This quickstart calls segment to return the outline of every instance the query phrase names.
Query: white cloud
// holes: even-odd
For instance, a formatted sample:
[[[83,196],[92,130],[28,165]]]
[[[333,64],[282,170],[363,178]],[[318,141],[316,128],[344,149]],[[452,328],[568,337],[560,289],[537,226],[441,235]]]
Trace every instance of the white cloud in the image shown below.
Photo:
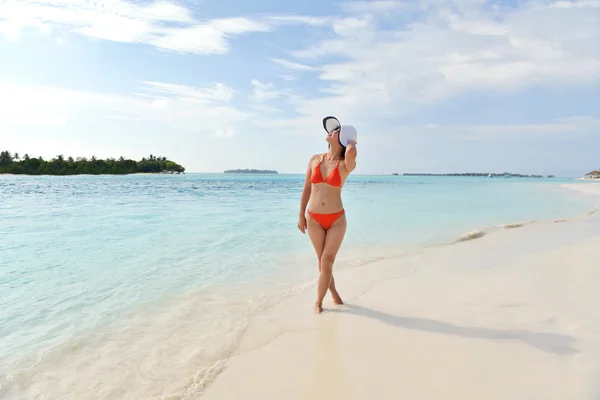
[[[0,82],[0,125],[21,128],[32,126],[41,127],[63,126],[71,121],[82,120],[122,119],[128,121],[148,122],[183,131],[213,134],[221,132],[220,136],[230,137],[235,130],[235,126],[250,118],[251,114],[238,109],[228,104],[233,97],[233,91],[225,85],[217,84],[210,87],[196,87],[169,83],[153,82],[141,82],[139,92],[128,95],[112,95],[84,92],[56,87],[15,85]]]
[[[246,112],[231,105],[237,92],[229,86],[217,84],[200,87],[163,82],[143,81],[138,93],[126,96],[93,95],[56,88],[13,90],[16,100],[4,102],[0,115],[3,120],[23,124],[58,125],[91,112],[155,122],[190,131],[207,131],[218,137],[231,137],[242,123],[254,123],[281,133],[307,135],[322,135],[320,121],[324,115],[335,115],[360,127],[375,129],[372,122],[385,118],[398,119],[415,109],[451,99],[464,93],[479,91],[515,91],[539,85],[583,84],[600,81],[600,33],[594,13],[600,3],[594,0],[522,3],[509,8],[494,6],[481,0],[418,0],[413,3],[390,1],[344,3],[345,17],[289,15],[264,17],[260,19],[236,18],[198,21],[186,7],[165,2],[146,5],[119,0],[91,2],[80,0],[8,1],[0,4],[0,33],[14,38],[26,27],[45,32],[54,28],[107,40],[144,43],[168,50],[195,53],[222,53],[227,51],[229,37],[247,32],[269,31],[280,25],[299,24],[330,29],[319,42],[307,48],[293,48],[286,54],[268,58],[291,73],[316,72],[318,90],[308,95],[311,85],[303,85],[302,95],[277,87],[271,81],[252,80],[253,92],[241,97],[250,99]],[[419,9],[418,19],[392,26],[387,16],[406,7]],[[516,132],[521,126],[508,126],[500,128],[461,127],[467,135]],[[570,122],[556,121],[551,124],[538,126],[528,132],[569,132]],[[422,129],[430,133],[442,131],[433,121]],[[296,114],[283,113],[278,101],[284,101]],[[290,83],[298,78],[291,75],[278,75]]]
[[[268,101],[251,105],[252,112],[245,112],[230,105],[236,100],[235,92],[220,84],[197,87],[161,82],[141,82],[138,92],[124,96],[88,93],[53,87],[33,87],[0,83],[0,142],[19,151],[50,156],[57,153],[107,155],[122,154],[141,154],[162,147],[195,172],[231,168],[222,155],[229,150],[237,152],[240,161],[254,166],[259,159],[277,166],[287,165],[290,172],[301,170],[306,161],[306,152],[319,151],[325,146],[321,117],[328,114],[336,115],[343,121],[350,121],[358,127],[363,165],[370,172],[386,172],[398,170],[458,169],[499,168],[503,170],[513,165],[537,164],[540,160],[530,161],[531,150],[518,149],[519,156],[509,151],[519,139],[532,138],[537,143],[547,143],[554,138],[576,138],[578,143],[596,143],[600,126],[600,118],[580,116],[529,124],[461,125],[429,124],[408,126],[395,124],[380,126],[356,119],[347,109],[331,107],[325,102],[320,104],[323,108],[311,115],[289,116],[271,106]],[[272,155],[285,138],[268,140],[258,160],[252,143],[259,133],[270,135],[280,134],[302,136],[299,147],[290,154],[290,159],[275,160]],[[79,122],[86,126],[98,126],[101,132],[112,118],[114,125],[123,127],[122,133],[102,132],[113,136],[106,140],[80,129],[80,125],[69,126],[71,122]],[[303,107],[316,106],[309,99],[308,103],[286,93],[287,97]],[[263,89],[278,90],[273,85],[255,80],[255,85]],[[151,126],[153,136],[146,138],[147,131],[140,131],[138,127]],[[565,164],[558,152],[552,161],[558,166]],[[584,146],[586,162],[596,154]],[[69,139],[59,138],[57,132],[69,132]],[[236,138],[236,146],[228,150],[230,138]],[[248,146],[252,149],[251,156],[241,151]],[[504,142],[504,150],[498,150],[495,145]],[[466,160],[473,154],[477,154],[478,160]],[[423,151],[430,155],[423,159]],[[574,158],[583,166],[584,161]]]
[[[355,14],[366,14],[387,13],[399,10],[403,10],[410,7],[409,3],[404,1],[381,0],[379,1],[355,1],[342,3],[342,8],[347,12]]]
[[[298,80],[298,78],[294,76],[290,75],[279,75],[280,78],[287,81],[294,81]]]
[[[507,144],[514,144],[521,140],[532,139],[528,142],[550,143],[546,140],[577,138],[578,140],[600,138],[600,118],[587,116],[575,116],[562,118],[550,118],[544,122],[521,123],[473,124],[454,124],[390,125],[378,131],[376,136],[377,140],[390,141],[390,148],[397,148],[396,143],[406,144],[411,142],[429,146],[433,141],[439,144],[435,147],[437,151],[443,151],[447,143],[453,143],[456,151],[464,142],[480,141],[483,146],[487,143],[494,143],[503,142]],[[373,133],[369,132],[369,136],[374,137]],[[528,150],[535,152],[535,148]],[[494,149],[490,148],[490,154]]]
[[[237,125],[250,118],[251,114],[243,111],[229,104],[234,96],[234,91],[225,85],[218,83],[208,87],[197,87],[177,84],[156,82],[143,82],[143,86],[137,95],[127,96],[128,101],[133,103],[129,113],[135,119],[145,121],[153,121],[175,129],[204,133],[208,133],[221,131],[226,132],[234,132]],[[223,135],[229,137],[234,133]]]
[[[56,38],[56,42],[60,45],[64,45],[68,44],[69,40],[69,36],[67,34],[63,33]]]
[[[555,8],[600,8],[600,1],[596,0],[597,1],[592,0],[588,1],[578,1],[574,2],[570,1],[558,1],[551,4],[550,7]]]
[[[265,115],[283,112],[276,104],[276,100],[293,98],[294,96],[289,89],[280,89],[276,87],[276,85],[270,82],[267,83],[263,83],[254,78],[251,82],[254,88],[253,93],[249,96],[250,100],[249,108],[257,112],[258,112],[253,121],[255,123],[264,119]]]
[[[322,135],[325,139],[325,132],[322,127],[321,120],[317,117],[274,118],[268,118],[263,115],[255,118],[253,122],[257,125],[268,130],[282,135],[299,136],[315,136]]]
[[[275,85],[271,82],[264,84],[254,78],[251,83],[254,87],[254,92],[252,98],[258,102],[262,102],[275,99],[281,96],[281,93],[275,89]]]
[[[267,32],[270,28],[261,23],[243,18],[232,18],[230,19],[213,20],[208,23],[195,25],[184,29],[178,28],[163,28],[158,37],[149,42],[154,46],[169,50],[192,53],[226,53],[229,49],[227,38],[231,35],[237,35],[249,32]]]
[[[299,71],[316,71],[320,70],[318,68],[294,62],[291,62],[283,59],[277,58],[272,59],[272,61],[277,64],[285,68],[286,68]]]
[[[360,123],[381,118],[398,118],[416,109],[451,99],[462,94],[476,91],[515,92],[530,88],[566,85],[583,85],[600,81],[600,32],[596,13],[598,0],[548,3],[528,2],[505,8],[494,6],[484,0],[418,0],[414,5],[419,11],[417,19],[392,27],[387,19],[383,26],[387,11],[404,4],[388,1],[345,3],[345,9],[356,14],[336,19],[331,23],[331,33],[310,47],[291,49],[289,53],[297,59],[288,61],[301,63],[311,59],[312,66],[323,60],[319,66],[320,90],[311,96],[296,97],[291,100],[301,120],[305,117],[318,118],[324,113]]]
[[[235,135],[235,131],[231,128],[229,128],[224,130],[220,129],[216,131],[215,137],[222,138],[230,138],[234,136]]]
[[[276,107],[272,106],[265,105],[259,104],[251,104],[250,107],[251,109],[256,111],[262,114],[263,113],[278,113],[282,111],[282,110]]]
[[[147,81],[143,81],[144,86],[144,90],[154,94],[150,96],[173,96],[191,102],[212,103],[221,101],[222,102],[228,102],[234,97],[234,91],[230,88],[223,84],[218,83],[211,87],[195,87],[186,85]]]
[[[127,109],[128,105],[124,104],[123,98],[116,96],[95,95],[79,91],[45,86],[35,86],[19,85],[0,82],[0,124],[21,127],[48,127],[65,125],[68,121],[81,118],[88,111],[108,106]]]
[[[354,37],[359,38],[365,35],[370,35],[374,26],[374,22],[372,17],[368,16],[363,16],[359,17],[352,17],[339,19],[335,21],[332,25],[334,32],[340,36],[345,37]]]
[[[331,18],[329,17],[317,17],[313,16],[293,15],[276,15],[267,17],[266,20],[272,23],[279,24],[286,24],[284,25],[296,24],[316,26],[325,26],[330,22]]]
[[[545,123],[517,124],[484,125],[449,127],[445,127],[446,131],[451,131],[459,136],[464,135],[463,138],[472,140],[487,139],[493,136],[499,136],[514,135],[520,137],[532,135],[541,135],[545,136],[552,135],[589,135],[594,134],[600,130],[600,119],[592,117],[582,116],[574,116],[576,117],[561,118]]]
[[[219,19],[201,22],[195,19],[189,10],[179,5],[164,1],[158,1],[148,4],[128,2],[123,0],[63,0],[8,0],[0,3],[0,33],[12,40],[17,40],[24,29],[35,28],[44,33],[49,33],[52,28],[62,29],[88,37],[118,42],[135,43],[143,43],[166,50],[196,54],[225,53],[229,50],[228,41],[230,36],[253,32],[265,32],[271,28],[262,23],[244,18]]]

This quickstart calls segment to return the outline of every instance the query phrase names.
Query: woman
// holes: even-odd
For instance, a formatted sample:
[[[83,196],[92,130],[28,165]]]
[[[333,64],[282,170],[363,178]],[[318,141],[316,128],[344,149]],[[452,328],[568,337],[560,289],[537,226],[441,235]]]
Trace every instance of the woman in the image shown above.
[[[339,125],[328,131],[326,139],[329,145],[328,153],[313,155],[310,159],[306,173],[305,181],[301,199],[298,227],[303,234],[307,231],[317,255],[320,274],[318,284],[317,300],[315,304],[315,311],[320,314],[323,310],[322,302],[329,288],[335,304],[344,304],[335,286],[332,268],[346,231],[346,218],[341,198],[342,186],[349,174],[355,169],[357,152],[355,140],[350,140],[345,148],[339,139],[340,129]]]

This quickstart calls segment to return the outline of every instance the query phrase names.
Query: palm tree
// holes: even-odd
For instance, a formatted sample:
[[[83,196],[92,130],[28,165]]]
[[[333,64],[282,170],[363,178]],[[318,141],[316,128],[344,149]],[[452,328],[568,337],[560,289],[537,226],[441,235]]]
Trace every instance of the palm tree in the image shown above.
[[[0,154],[0,165],[7,165],[11,164],[12,160],[12,158],[10,152],[6,151],[2,151]]]
[[[31,158],[30,157],[27,152],[24,156],[24,160],[27,161]]]
[[[19,161],[20,159],[19,153],[15,153],[14,158],[16,161]]]

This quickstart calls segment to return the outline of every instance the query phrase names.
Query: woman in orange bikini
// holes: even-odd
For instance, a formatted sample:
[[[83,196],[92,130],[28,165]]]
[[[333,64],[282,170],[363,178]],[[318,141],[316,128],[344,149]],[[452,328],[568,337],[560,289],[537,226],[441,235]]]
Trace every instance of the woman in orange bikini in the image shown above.
[[[337,253],[341,246],[346,230],[346,218],[341,196],[342,186],[349,174],[355,169],[357,152],[355,140],[340,140],[340,127],[345,133],[350,132],[351,137],[356,137],[356,131],[351,127],[341,127],[336,119],[331,116],[324,119],[323,124],[327,132],[326,140],[329,145],[328,153],[315,155],[310,158],[301,199],[298,227],[303,234],[307,231],[317,255],[320,274],[318,284],[317,300],[315,304],[315,311],[319,313],[323,311],[322,302],[329,288],[335,304],[344,304],[335,286],[332,269]]]

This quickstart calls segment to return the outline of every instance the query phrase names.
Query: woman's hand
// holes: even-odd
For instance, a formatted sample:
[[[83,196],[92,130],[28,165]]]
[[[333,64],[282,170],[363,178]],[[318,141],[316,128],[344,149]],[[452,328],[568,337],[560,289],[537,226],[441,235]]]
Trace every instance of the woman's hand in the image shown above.
[[[317,158],[317,155],[313,155],[310,159],[306,171],[304,184],[301,197],[299,214],[298,225],[298,229],[304,234],[307,229],[306,212],[306,208],[310,198],[311,194],[311,184],[310,179],[312,171],[312,165],[313,161]]]
[[[305,234],[307,227],[307,221],[305,216],[304,215],[300,215],[298,221],[298,227],[300,231],[304,234]]]

